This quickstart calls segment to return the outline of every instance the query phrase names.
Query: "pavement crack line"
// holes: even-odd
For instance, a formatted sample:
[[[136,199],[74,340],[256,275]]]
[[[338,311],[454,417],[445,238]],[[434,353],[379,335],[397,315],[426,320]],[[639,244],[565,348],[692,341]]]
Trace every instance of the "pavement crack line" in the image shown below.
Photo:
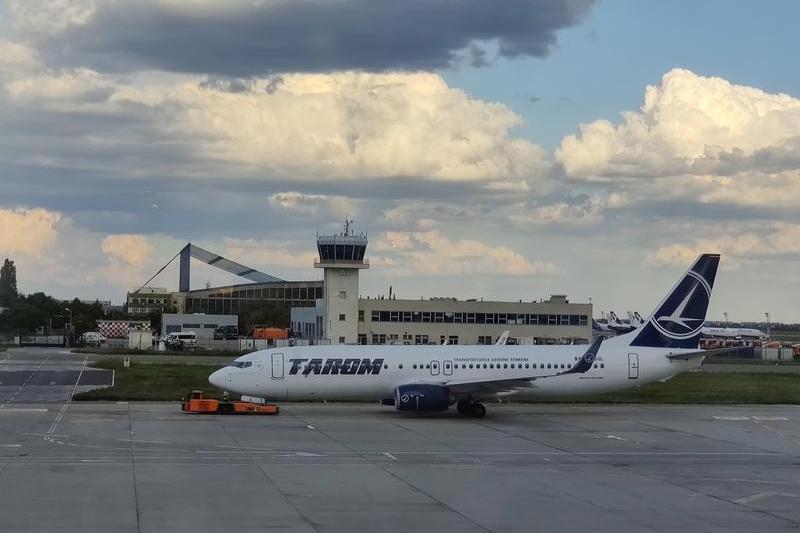
[[[130,444],[129,448],[132,477],[133,491],[135,507],[137,532],[141,533],[141,521],[136,472],[136,463],[134,445],[134,436],[132,414],[130,404],[127,405],[129,428]]]
[[[275,481],[270,477],[256,457],[251,451],[245,449],[241,444],[222,422],[219,418],[217,421],[223,431],[237,447],[239,451],[245,452],[251,463],[256,466],[262,475],[266,482],[274,488],[295,511],[301,519],[305,522],[315,531],[319,531],[318,525],[302,512],[302,510],[290,499],[287,494],[283,492]]]
[[[343,442],[338,440],[317,427],[317,431],[328,439],[382,471],[386,474],[408,487],[413,491],[418,493],[428,498],[439,505],[449,510],[453,513],[482,530],[491,533],[492,530],[474,520],[440,499],[405,479],[398,474],[390,470],[385,466],[371,459],[361,452],[352,448]],[[307,425],[309,423],[301,417],[293,415]],[[413,433],[420,434],[412,430],[403,428]]]
[[[68,397],[55,418],[49,429],[46,433],[43,438],[46,441],[52,441],[54,438],[55,431],[65,415],[67,410],[71,404],[83,373],[88,364],[88,357],[85,357],[83,361],[82,366],[75,383]]]
[[[685,490],[694,494],[707,497],[733,505],[740,508],[786,522],[796,527],[800,524],[800,522],[794,520],[765,510],[756,509],[736,500],[732,500],[713,494],[696,490],[692,487],[683,485],[666,479],[648,474],[638,471],[632,472],[630,474]],[[589,455],[578,452],[573,452],[548,443],[540,442],[525,435],[520,435],[492,425],[488,422],[478,422],[478,424],[498,432],[526,440],[540,445],[559,450],[568,454],[583,458],[595,464],[609,466],[605,463]],[[708,438],[714,440],[718,440],[691,432],[665,428],[671,431],[678,433],[687,433],[694,436]],[[781,455],[787,457],[792,457],[791,455],[775,452],[776,455]]]

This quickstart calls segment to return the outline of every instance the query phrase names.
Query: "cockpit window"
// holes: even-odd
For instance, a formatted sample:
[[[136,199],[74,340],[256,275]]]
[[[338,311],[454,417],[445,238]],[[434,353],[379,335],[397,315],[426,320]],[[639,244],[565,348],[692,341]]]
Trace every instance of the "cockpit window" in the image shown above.
[[[252,361],[235,361],[228,365],[234,367],[239,368],[247,368],[252,367]]]

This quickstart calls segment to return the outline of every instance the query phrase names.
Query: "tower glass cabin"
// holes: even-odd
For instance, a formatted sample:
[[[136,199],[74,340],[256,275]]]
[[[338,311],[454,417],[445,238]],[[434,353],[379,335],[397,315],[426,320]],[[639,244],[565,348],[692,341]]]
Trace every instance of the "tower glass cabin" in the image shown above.
[[[314,263],[315,268],[322,268],[324,272],[324,320],[325,336],[334,344],[356,344],[358,336],[359,270],[369,268],[369,262],[364,257],[368,241],[365,233],[354,234],[352,221],[346,220],[343,231],[336,235],[317,235],[317,243],[319,260]]]

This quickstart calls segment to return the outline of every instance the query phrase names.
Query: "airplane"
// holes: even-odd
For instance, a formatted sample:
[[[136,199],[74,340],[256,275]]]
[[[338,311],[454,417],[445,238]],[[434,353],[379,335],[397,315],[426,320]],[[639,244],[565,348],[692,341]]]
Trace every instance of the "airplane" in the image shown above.
[[[632,326],[637,327],[641,326],[644,322],[644,320],[639,313],[635,311],[633,313],[627,310],[628,320]]]
[[[705,356],[726,350],[699,351],[699,342],[720,258],[719,254],[702,254],[692,265],[641,326],[633,331],[609,339],[597,338],[590,346],[562,345],[460,345],[430,346],[330,345],[287,347],[262,350],[239,357],[231,364],[211,374],[209,380],[213,386],[232,392],[276,401],[287,400],[376,401],[402,411],[416,412],[445,411],[454,403],[459,414],[480,418],[487,413],[483,401],[514,395],[523,397],[574,396],[607,392],[666,380],[677,374],[699,367]]]
[[[607,325],[610,330],[618,334],[622,334],[627,333],[636,329],[636,326],[630,324],[625,322],[617,317],[617,315],[612,311],[610,311],[607,320]]]
[[[701,333],[704,337],[738,339],[764,340],[768,338],[766,334],[760,330],[753,328],[737,328],[723,327],[703,326]]]

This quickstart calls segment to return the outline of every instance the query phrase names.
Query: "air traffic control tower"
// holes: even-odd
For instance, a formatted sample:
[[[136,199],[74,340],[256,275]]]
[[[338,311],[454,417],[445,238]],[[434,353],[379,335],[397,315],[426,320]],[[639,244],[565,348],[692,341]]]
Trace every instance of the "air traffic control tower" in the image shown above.
[[[369,263],[364,257],[368,241],[366,233],[354,234],[351,220],[346,220],[342,234],[335,235],[317,235],[317,241],[319,260],[314,263],[315,268],[324,268],[324,335],[334,344],[356,344],[358,337],[359,270],[369,268]]]

